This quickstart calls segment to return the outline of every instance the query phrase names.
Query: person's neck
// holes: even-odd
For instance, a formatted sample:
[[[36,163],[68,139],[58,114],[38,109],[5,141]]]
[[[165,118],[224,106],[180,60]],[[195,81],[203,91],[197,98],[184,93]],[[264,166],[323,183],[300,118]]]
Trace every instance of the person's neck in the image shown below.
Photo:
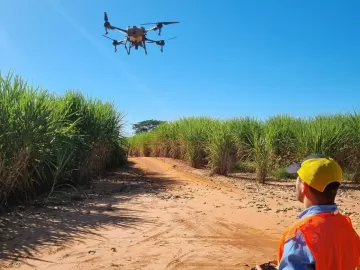
[[[305,198],[304,203],[305,210],[306,209],[316,205],[332,205],[336,203],[334,202],[322,202],[316,201],[314,202],[309,200]]]

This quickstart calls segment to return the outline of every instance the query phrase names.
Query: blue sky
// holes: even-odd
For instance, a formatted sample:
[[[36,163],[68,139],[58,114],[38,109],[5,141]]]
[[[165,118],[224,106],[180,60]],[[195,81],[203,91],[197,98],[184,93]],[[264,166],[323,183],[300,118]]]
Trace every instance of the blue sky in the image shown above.
[[[198,0],[167,0],[137,1],[109,0],[105,1],[71,0],[0,0],[0,72],[5,73],[11,70],[27,79],[29,83],[60,93],[68,89],[80,90],[87,96],[113,101],[119,110],[125,113],[126,131],[132,132],[130,124],[147,119],[174,120],[186,116],[209,116],[220,118],[249,115],[262,118],[277,114],[290,114],[296,116],[309,116],[321,113],[349,112],[360,109],[360,19],[358,15],[360,1],[302,0],[226,0],[222,1]],[[147,57],[141,49],[128,55],[121,46],[115,54],[110,40],[104,38],[103,11],[107,11],[111,24],[121,27],[149,22],[176,20],[182,23],[164,27],[160,38],[155,31],[148,34],[149,39],[179,37],[168,42],[161,53],[159,47],[149,43]],[[125,36],[115,31],[109,31],[109,37],[121,39]]]

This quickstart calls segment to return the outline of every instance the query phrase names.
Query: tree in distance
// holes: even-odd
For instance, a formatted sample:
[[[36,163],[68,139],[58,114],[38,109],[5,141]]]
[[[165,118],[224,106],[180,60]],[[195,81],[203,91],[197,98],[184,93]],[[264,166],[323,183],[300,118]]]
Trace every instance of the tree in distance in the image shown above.
[[[157,120],[151,119],[152,120],[147,120],[141,121],[137,123],[132,125],[136,135],[137,134],[144,132],[147,132],[153,130],[159,125],[166,122],[166,121]]]

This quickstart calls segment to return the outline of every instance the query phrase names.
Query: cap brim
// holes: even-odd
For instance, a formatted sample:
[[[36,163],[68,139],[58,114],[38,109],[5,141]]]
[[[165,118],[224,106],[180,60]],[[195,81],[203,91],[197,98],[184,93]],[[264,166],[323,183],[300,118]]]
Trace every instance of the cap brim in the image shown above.
[[[297,172],[300,168],[301,164],[299,163],[294,163],[296,164],[292,164],[286,168],[286,172],[292,174],[296,174]]]

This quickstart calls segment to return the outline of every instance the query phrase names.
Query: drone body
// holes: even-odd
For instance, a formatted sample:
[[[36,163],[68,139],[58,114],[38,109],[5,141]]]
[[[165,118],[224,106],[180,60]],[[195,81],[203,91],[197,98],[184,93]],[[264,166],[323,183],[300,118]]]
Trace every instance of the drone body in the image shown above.
[[[133,27],[128,27],[126,30],[128,38],[131,43],[139,44],[143,42],[144,40],[145,34],[146,36],[146,31],[144,27],[131,26]]]
[[[178,22],[165,22],[153,23],[157,25],[149,29],[146,29],[142,26],[129,26],[125,29],[113,26],[109,23],[107,14],[105,11],[104,16],[105,37],[110,38],[106,36],[108,33],[107,29],[113,30],[117,30],[127,35],[124,40],[117,40],[111,39],[113,40],[113,44],[115,48],[115,53],[117,50],[116,46],[120,45],[124,45],[126,50],[129,56],[132,47],[134,47],[137,51],[139,46],[144,48],[145,54],[147,54],[146,43],[154,43],[161,46],[161,52],[163,52],[163,47],[165,44],[165,40],[157,40],[159,41],[148,39],[146,36],[149,31],[154,31],[159,30],[158,34],[160,37],[162,26],[175,23],[180,23]],[[130,43],[129,48],[127,47],[127,43]]]

